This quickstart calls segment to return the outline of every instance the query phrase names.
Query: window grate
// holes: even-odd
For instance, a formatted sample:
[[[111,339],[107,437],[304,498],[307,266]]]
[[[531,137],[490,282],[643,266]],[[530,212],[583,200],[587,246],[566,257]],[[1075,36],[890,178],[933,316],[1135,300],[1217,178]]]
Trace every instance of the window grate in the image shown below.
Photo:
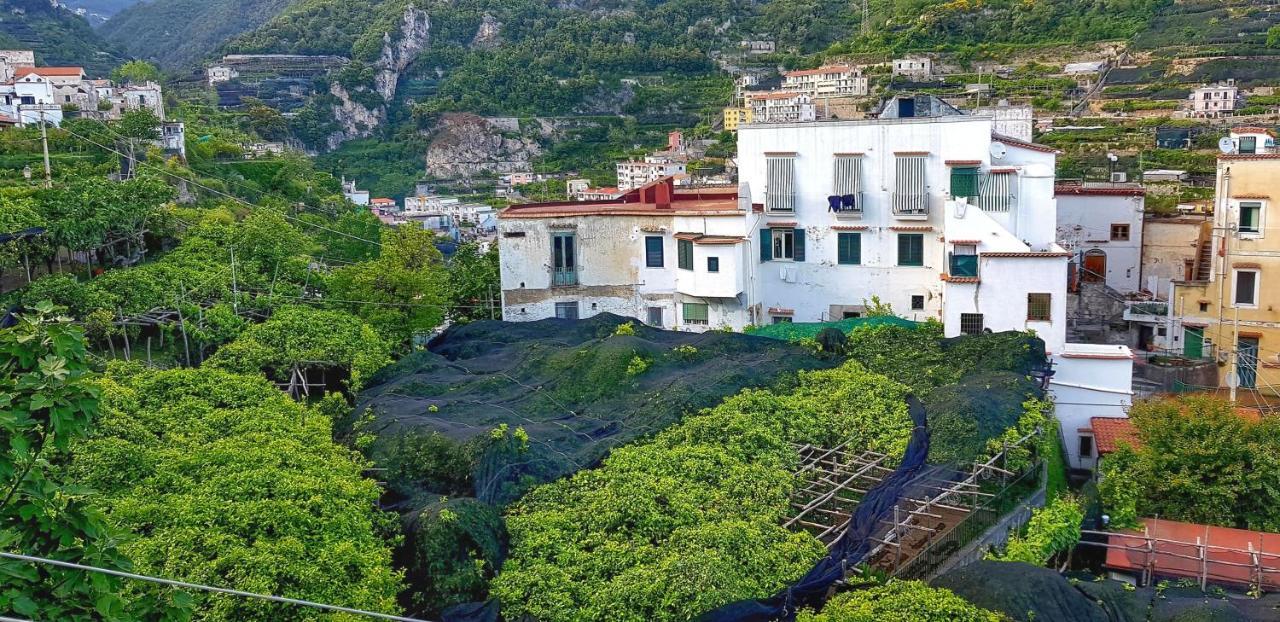
[[[984,331],[984,318],[983,314],[967,313],[960,314],[961,332],[968,335],[981,335]]]
[[[1052,295],[1048,293],[1028,293],[1027,316],[1028,321],[1038,321],[1047,322],[1052,320]]]

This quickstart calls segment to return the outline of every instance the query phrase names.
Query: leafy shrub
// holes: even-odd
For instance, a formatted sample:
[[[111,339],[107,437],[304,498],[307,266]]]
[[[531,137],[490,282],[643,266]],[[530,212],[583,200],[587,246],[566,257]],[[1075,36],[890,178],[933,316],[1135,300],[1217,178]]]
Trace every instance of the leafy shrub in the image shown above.
[[[1023,534],[1011,537],[1002,555],[988,556],[1001,561],[1023,562],[1039,566],[1043,566],[1060,553],[1070,550],[1079,542],[1084,514],[1080,501],[1072,497],[1065,496],[1054,499],[1047,506],[1035,510]]]
[[[886,584],[862,590],[841,593],[830,600],[818,614],[810,610],[802,610],[797,617],[797,622],[1002,622],[1002,615],[977,607],[945,589],[933,588],[922,582],[892,580]]]

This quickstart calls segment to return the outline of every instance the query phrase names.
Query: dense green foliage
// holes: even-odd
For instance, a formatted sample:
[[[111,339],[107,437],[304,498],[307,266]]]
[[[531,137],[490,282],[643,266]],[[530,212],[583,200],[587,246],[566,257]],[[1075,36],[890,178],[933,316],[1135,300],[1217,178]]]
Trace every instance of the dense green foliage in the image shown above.
[[[1274,484],[1280,476],[1280,423],[1272,417],[1253,422],[1236,413],[1230,401],[1208,397],[1183,397],[1141,402],[1133,406],[1129,416],[1137,430],[1139,447],[1125,445],[1102,460],[1100,489],[1102,500],[1113,524],[1132,527],[1141,517],[1154,516],[1175,520],[1265,531],[1280,531],[1280,492]]]
[[[212,54],[226,39],[259,26],[290,4],[292,0],[164,0],[139,3],[115,15],[101,27],[100,31],[107,40],[121,47],[130,56],[151,60],[166,68],[179,69],[196,64]]]
[[[70,473],[101,494],[96,500],[114,525],[138,536],[121,546],[143,573],[387,612],[395,611],[400,578],[390,569],[391,551],[380,535],[388,529],[387,518],[375,510],[380,488],[361,474],[368,465],[356,455],[332,442],[329,417],[290,399],[262,377],[236,375],[212,369],[153,371],[138,366],[116,365],[100,383],[102,414],[90,438],[74,445]],[[265,602],[201,594],[196,597],[199,620],[318,620],[317,613]]]
[[[448,307],[448,276],[445,272],[442,254],[434,247],[434,234],[416,227],[399,227],[383,237],[381,255],[377,258],[335,270],[329,278],[328,287],[337,305],[369,323],[381,334],[396,343],[403,343],[416,333],[428,332],[442,322]]]
[[[5,0],[0,5],[0,49],[13,50],[35,50],[37,64],[45,66],[82,66],[95,77],[105,76],[119,61],[120,55],[114,47],[103,40],[84,19],[65,8],[45,0]]]
[[[1084,511],[1079,500],[1068,496],[1063,496],[1052,500],[1044,507],[1035,510],[1023,533],[1011,537],[1003,553],[994,557],[1002,561],[1023,562],[1039,566],[1046,564],[1058,554],[1071,550],[1080,540]]]
[[[801,373],[793,392],[746,391],[661,433],[651,442],[615,450],[602,466],[536,489],[511,508],[508,520],[513,554],[492,586],[507,616],[532,615],[544,620],[683,620],[737,599],[765,596],[804,573],[824,550],[809,534],[789,532],[778,525],[787,511],[796,456],[792,441],[834,445],[849,439],[850,446],[902,454],[910,428],[905,402],[906,387],[849,363],[835,370]]]
[[[841,593],[830,600],[819,613],[808,610],[801,611],[796,622],[1001,622],[1004,618],[999,614],[978,607],[944,589],[930,587],[923,582],[893,580],[885,584],[865,589]]]
[[[0,330],[0,448],[0,549],[70,562],[130,571],[132,564],[118,548],[121,536],[110,525],[82,487],[77,487],[61,468],[67,448],[87,437],[99,410],[99,391],[87,366],[87,354],[81,330],[66,319],[51,317],[51,307],[46,305],[22,317],[16,327]],[[119,578],[6,559],[0,561],[0,574],[6,578],[0,588],[0,614],[72,621],[186,618],[188,597],[177,592],[159,602],[151,592],[130,591]]]

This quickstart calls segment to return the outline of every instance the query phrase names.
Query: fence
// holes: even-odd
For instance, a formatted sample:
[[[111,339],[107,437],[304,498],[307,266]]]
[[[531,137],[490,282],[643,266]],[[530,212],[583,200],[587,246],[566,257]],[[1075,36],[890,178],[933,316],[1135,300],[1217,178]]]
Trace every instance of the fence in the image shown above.
[[[1151,585],[1159,576],[1196,579],[1203,590],[1211,582],[1246,586],[1253,590],[1280,589],[1280,554],[1264,551],[1250,542],[1243,548],[1239,547],[1212,545],[1208,543],[1211,528],[1205,526],[1205,537],[1197,537],[1195,542],[1155,537],[1147,533],[1124,533],[1083,530],[1079,545],[1100,547],[1107,550],[1107,567],[1136,572],[1141,585]],[[1090,541],[1089,537],[1101,537],[1102,541]],[[1112,551],[1119,551],[1120,555],[1111,555]]]

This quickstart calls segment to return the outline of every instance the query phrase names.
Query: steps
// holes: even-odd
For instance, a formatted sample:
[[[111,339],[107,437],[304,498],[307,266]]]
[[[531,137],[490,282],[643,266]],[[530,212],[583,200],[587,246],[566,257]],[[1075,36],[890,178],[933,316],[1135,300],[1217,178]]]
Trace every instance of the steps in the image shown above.
[[[1195,269],[1194,280],[1199,281],[1208,281],[1212,270],[1212,240],[1204,240],[1201,243],[1197,257],[1197,261]]]

